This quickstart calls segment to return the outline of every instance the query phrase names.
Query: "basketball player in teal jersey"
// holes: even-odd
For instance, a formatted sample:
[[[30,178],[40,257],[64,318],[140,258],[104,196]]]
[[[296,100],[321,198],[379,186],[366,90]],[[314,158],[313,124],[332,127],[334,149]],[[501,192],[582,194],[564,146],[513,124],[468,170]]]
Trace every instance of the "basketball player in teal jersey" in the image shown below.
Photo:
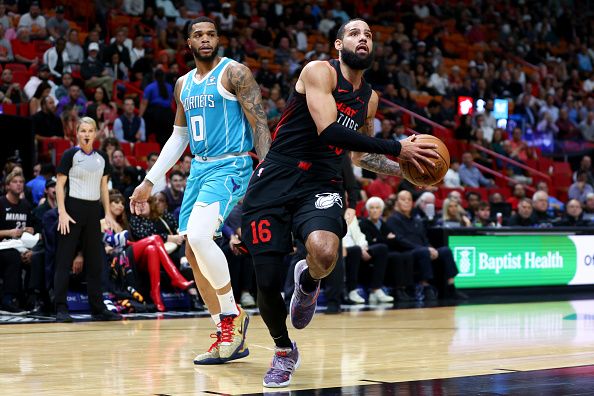
[[[209,18],[201,17],[192,21],[189,26],[187,44],[193,52],[196,68],[177,80],[174,93],[177,109],[173,133],[164,146],[155,164],[148,173],[145,179],[135,190],[130,200],[131,212],[138,213],[149,197],[155,181],[159,180],[178,160],[189,143],[194,157],[181,208],[179,222],[179,233],[186,236],[186,255],[191,265],[201,294],[217,327],[216,340],[208,351],[195,357],[194,364],[217,364],[247,356],[249,352],[245,338],[249,320],[247,314],[236,305],[231,287],[229,270],[225,256],[213,239],[219,234],[223,222],[237,202],[245,193],[252,171],[252,161],[248,153],[254,146],[261,160],[267,155],[271,138],[262,104],[260,89],[249,68],[232,60],[217,56],[219,39],[215,22]]]

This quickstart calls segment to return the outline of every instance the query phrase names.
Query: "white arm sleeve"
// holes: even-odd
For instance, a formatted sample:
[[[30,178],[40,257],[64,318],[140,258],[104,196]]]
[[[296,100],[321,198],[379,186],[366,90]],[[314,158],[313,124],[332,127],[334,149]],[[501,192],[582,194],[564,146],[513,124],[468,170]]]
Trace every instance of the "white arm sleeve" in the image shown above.
[[[189,142],[188,128],[174,125],[172,134],[165,144],[156,162],[146,176],[145,179],[155,184],[155,182],[162,178],[180,158]]]

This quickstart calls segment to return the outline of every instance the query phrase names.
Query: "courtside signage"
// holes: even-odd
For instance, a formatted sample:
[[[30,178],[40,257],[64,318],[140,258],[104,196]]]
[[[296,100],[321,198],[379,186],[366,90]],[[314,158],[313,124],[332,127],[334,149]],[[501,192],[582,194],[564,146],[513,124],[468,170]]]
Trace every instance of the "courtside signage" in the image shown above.
[[[594,284],[594,236],[544,235],[499,235],[477,236],[449,236],[449,244],[460,273],[456,278],[456,286],[463,288],[473,288],[583,284]]]

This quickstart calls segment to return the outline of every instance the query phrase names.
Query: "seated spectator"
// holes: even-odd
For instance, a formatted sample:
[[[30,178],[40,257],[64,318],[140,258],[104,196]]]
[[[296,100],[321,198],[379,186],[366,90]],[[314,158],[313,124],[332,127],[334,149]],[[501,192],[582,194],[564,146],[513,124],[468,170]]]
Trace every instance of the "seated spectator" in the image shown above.
[[[394,191],[392,187],[388,182],[389,176],[381,174],[377,174],[377,177],[367,186],[366,191],[369,196],[376,196],[383,200],[387,199]]]
[[[87,102],[85,111],[86,115],[92,118],[97,122],[98,128],[98,136],[101,141],[106,137],[112,136],[112,127],[114,122],[118,116],[118,112],[116,104],[108,100],[107,94],[103,88],[104,87],[98,86],[93,94],[93,101]]]
[[[127,15],[136,16],[140,16],[143,14],[145,5],[144,0],[124,0],[123,9],[123,10]]]
[[[55,190],[56,182],[56,177],[51,177],[45,181],[45,186],[43,198],[40,201],[39,205],[32,210],[33,220],[33,226],[36,233],[43,233],[43,217],[48,211],[57,207],[56,194]]]
[[[81,89],[78,85],[72,84],[68,91],[68,95],[64,97],[58,102],[57,109],[57,114],[60,115],[63,113],[66,108],[76,108],[76,111],[79,117],[83,116],[86,106],[85,100],[81,97]]]
[[[485,178],[479,170],[479,169],[475,167],[472,155],[473,154],[469,152],[465,152],[462,156],[462,164],[460,167],[459,171],[461,183],[465,186],[470,187],[490,186],[494,185],[493,180]]]
[[[41,198],[43,197],[45,190],[46,181],[55,176],[55,167],[50,163],[44,163],[46,164],[41,164],[40,173],[33,179],[26,183],[26,187],[30,189],[31,191],[34,206],[38,205]]]
[[[566,212],[562,218],[558,221],[554,223],[555,226],[572,227],[585,227],[591,225],[591,220],[584,219],[582,207],[579,201],[575,199],[571,199],[566,206]]]
[[[176,251],[185,239],[174,231],[179,227],[172,215],[164,211],[164,205],[159,205],[154,195],[144,207],[141,215],[132,215],[130,219],[130,236],[132,241],[130,252],[137,266],[148,271],[151,285],[150,295],[158,311],[162,312],[166,310],[165,306],[162,300],[160,289],[161,279],[160,271],[161,265],[170,278],[172,286],[184,291],[194,286],[194,282],[186,280],[179,271],[170,257],[165,246],[165,241],[177,245]]]
[[[594,188],[588,182],[588,176],[586,172],[580,170],[577,174],[577,180],[569,187],[568,194],[568,198],[578,200],[581,204],[585,203],[587,195],[594,192]]]
[[[115,137],[109,137],[104,140],[101,144],[100,150],[104,152],[110,160],[111,162],[112,155],[115,150],[122,150],[120,143]]]
[[[55,10],[55,16],[50,18],[47,22],[47,30],[50,36],[54,40],[61,38],[65,38],[70,28],[68,21],[64,17],[64,6],[57,6]]]
[[[466,212],[468,218],[472,221],[474,220],[474,213],[476,213],[479,204],[481,199],[481,195],[475,191],[470,191],[465,194],[465,198],[467,203]]]
[[[549,194],[549,187],[546,181],[541,181],[537,183],[536,188],[537,191],[543,191],[547,193],[548,197],[548,209],[549,215],[555,217],[559,217],[565,210],[565,204],[559,200],[555,197]]]
[[[532,227],[536,225],[536,220],[533,214],[533,204],[531,199],[527,198],[523,198],[519,200],[517,207],[517,213],[512,216],[509,220],[508,225],[514,227]]]
[[[72,144],[77,144],[77,126],[80,119],[78,115],[78,108],[76,107],[67,106],[64,110],[60,117],[63,126],[64,136],[65,138],[71,140]]]
[[[35,92],[31,98],[29,102],[29,110],[30,114],[34,115],[41,110],[41,104],[43,99],[50,96],[51,90],[51,86],[47,82],[43,82],[39,84]]]
[[[66,44],[66,50],[69,59],[72,65],[81,65],[85,58],[84,51],[79,41],[78,31],[75,29],[71,29],[68,34],[68,40]]]
[[[557,138],[563,140],[581,140],[581,135],[580,131],[578,127],[569,117],[568,111],[566,108],[562,108],[559,113],[559,117],[556,123],[558,129],[558,133]]]
[[[594,142],[594,111],[589,111],[586,118],[579,124],[579,128],[583,139],[589,142]]]
[[[579,168],[573,173],[572,178],[574,182],[577,181],[577,177],[579,172],[585,173],[587,177],[587,183],[592,186],[594,186],[594,175],[592,171],[592,158],[588,155],[584,155],[580,161]]]
[[[5,63],[11,62],[14,60],[14,56],[11,43],[5,36],[6,30],[3,24],[0,22],[0,62]]]
[[[407,288],[414,288],[413,268],[414,264],[412,254],[400,252],[403,248],[400,244],[394,233],[390,231],[387,225],[382,218],[385,206],[384,201],[377,197],[370,197],[366,203],[366,208],[369,214],[368,218],[359,220],[359,225],[361,230],[365,235],[368,245],[371,245],[379,243],[384,244],[388,247],[388,271],[392,273],[393,277],[393,283],[395,287],[394,294],[395,299],[400,302],[412,301],[414,298],[407,294]]]
[[[165,176],[160,179],[155,181],[152,189],[152,194],[154,195],[159,192],[164,191],[167,187],[167,182]],[[149,172],[156,162],[158,157],[158,153],[152,152],[147,155],[147,165],[146,174]],[[186,177],[190,176],[188,174]]]
[[[555,220],[555,217],[551,216],[548,210],[548,194],[543,191],[536,191],[533,196],[533,216],[537,225],[543,227],[550,227]]]
[[[31,39],[44,39],[48,36],[46,26],[46,21],[45,17],[41,13],[41,9],[37,1],[33,1],[30,6],[29,12],[24,14],[20,17],[18,27],[19,29],[24,28],[28,29],[31,33]]]
[[[412,252],[419,275],[419,283],[422,287],[425,300],[435,300],[437,296],[436,292],[429,282],[434,281],[434,269],[431,262],[435,262],[437,268],[443,275],[442,279],[437,280],[437,284],[441,287],[442,280],[445,287],[445,297],[468,298],[464,294],[455,289],[454,279],[458,272],[451,250],[446,246],[435,249],[429,243],[424,225],[421,220],[412,217],[413,200],[410,192],[403,190],[398,193],[394,214],[387,221],[387,225],[407,250]]]
[[[506,202],[510,204],[512,209],[512,210],[516,211],[518,207],[519,201],[526,197],[526,191],[524,185],[520,183],[516,183],[513,187],[512,194],[512,196],[507,199]]]
[[[438,225],[445,227],[470,227],[472,224],[466,213],[460,203],[456,200],[446,199],[444,202],[443,207],[442,218],[438,221]]]
[[[169,178],[169,186],[163,191],[166,197],[168,210],[172,213],[179,207],[180,207],[183,199],[183,193],[185,189],[186,179],[182,172],[178,171],[171,171]]]
[[[55,46],[48,49],[44,54],[42,58],[43,63],[48,65],[50,69],[50,72],[54,77],[61,78],[64,72],[70,73],[71,71],[70,60],[67,52],[65,48],[66,42],[64,38],[58,38],[55,43]]]
[[[33,97],[39,86],[42,82],[48,83],[51,89],[50,94],[54,93],[56,89],[56,85],[53,81],[49,79],[50,75],[50,71],[49,66],[44,64],[40,65],[36,76],[31,76],[27,83],[25,85],[23,89],[26,96],[30,99]]]
[[[480,201],[474,216],[474,220],[471,226],[478,227],[495,227],[497,224],[493,220],[491,216],[491,211],[490,204],[485,201]]]
[[[89,55],[83,62],[81,66],[81,75],[85,81],[85,88],[95,88],[99,86],[103,87],[107,93],[110,99],[113,87],[113,78],[109,76],[107,71],[103,63],[98,57],[99,49],[98,43],[93,42],[88,45]]]
[[[13,73],[11,69],[4,69],[1,74],[0,89],[0,103],[10,103],[17,104],[21,103],[26,102],[27,98],[26,98],[22,89],[18,82],[13,82]]]
[[[455,138],[459,140],[466,141],[470,141],[472,137],[472,130],[473,132],[472,124],[472,117],[469,115],[463,115],[460,120],[460,125],[455,129],[454,134]]]
[[[21,197],[25,186],[25,179],[21,172],[13,170],[4,181],[6,194],[0,197],[0,240],[20,239],[24,232],[35,233],[32,227],[31,204]],[[1,304],[2,310],[15,313],[22,312],[17,299],[22,289],[22,283],[21,272],[22,266],[31,264],[32,256],[32,251],[28,249],[21,252],[15,248],[0,248],[0,264],[3,282],[2,289],[3,290]]]
[[[146,51],[144,45],[144,38],[140,35],[139,35],[134,38],[133,47],[131,51],[130,52],[130,59],[132,67],[134,67],[135,63],[140,59],[144,58],[146,53]]]
[[[11,42],[14,59],[16,62],[25,64],[26,66],[37,65],[39,62],[38,56],[37,56],[35,44],[31,40],[31,38],[29,29],[25,27],[20,27],[17,32],[17,38]]]
[[[127,165],[127,162],[124,153],[121,148],[117,148],[112,151],[110,158],[109,156],[112,170],[110,177],[111,189],[117,190],[121,193],[123,193],[125,188],[122,182],[123,177],[124,173],[124,169]]]
[[[459,174],[460,162],[456,158],[452,158],[450,163],[450,167],[447,172],[443,179],[444,187],[451,188],[460,188],[461,186],[460,176]]]
[[[423,220],[425,226],[433,225],[436,221],[435,204],[435,195],[431,192],[425,191],[417,198],[413,212],[413,216],[417,217]]]
[[[131,68],[131,62],[129,49],[124,44],[125,40],[128,39],[126,34],[127,30],[122,27],[117,30],[115,37],[115,40],[104,50],[102,62],[105,64],[111,63],[113,66],[113,54],[116,53],[119,55],[119,61],[123,62],[127,68]]]
[[[135,107],[134,100],[130,98],[124,100],[123,108],[123,112],[114,122],[113,131],[116,138],[120,141],[134,143],[146,140],[146,132],[144,119],[135,114]]]
[[[381,287],[384,282],[387,264],[388,247],[384,244],[376,244],[369,246],[365,236],[360,229],[358,220],[355,217],[350,219],[350,223],[347,223],[347,231],[342,240],[343,248],[343,256],[345,261],[346,283],[349,300],[353,303],[358,304],[362,304],[366,301],[359,295],[357,288],[361,262],[368,262],[371,272],[369,303],[374,305],[380,303],[389,303],[394,301],[393,297],[385,294]]]

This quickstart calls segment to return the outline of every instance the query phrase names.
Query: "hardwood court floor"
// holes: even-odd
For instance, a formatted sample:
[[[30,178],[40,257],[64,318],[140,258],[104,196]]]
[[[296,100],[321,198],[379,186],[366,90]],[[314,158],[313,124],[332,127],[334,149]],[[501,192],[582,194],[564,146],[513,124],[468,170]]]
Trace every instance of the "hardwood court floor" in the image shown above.
[[[297,371],[290,390],[329,388],[343,388],[342,394],[360,393],[351,389],[368,389],[367,394],[382,394],[388,391],[371,391],[373,384],[435,379],[520,372],[553,368],[594,365],[594,300],[558,302],[459,306],[420,309],[350,312],[331,316],[318,314],[307,329],[289,331],[297,342],[302,355],[302,365]],[[271,342],[261,318],[253,315],[248,333],[251,354],[248,358],[221,366],[194,366],[191,359],[210,345],[211,321],[206,318],[159,320],[140,320],[109,323],[86,322],[70,324],[25,324],[0,326],[0,395],[182,395],[233,394],[264,392],[261,382],[272,355]],[[441,394],[477,394],[446,392]],[[412,394],[405,392],[389,392],[393,394]]]

